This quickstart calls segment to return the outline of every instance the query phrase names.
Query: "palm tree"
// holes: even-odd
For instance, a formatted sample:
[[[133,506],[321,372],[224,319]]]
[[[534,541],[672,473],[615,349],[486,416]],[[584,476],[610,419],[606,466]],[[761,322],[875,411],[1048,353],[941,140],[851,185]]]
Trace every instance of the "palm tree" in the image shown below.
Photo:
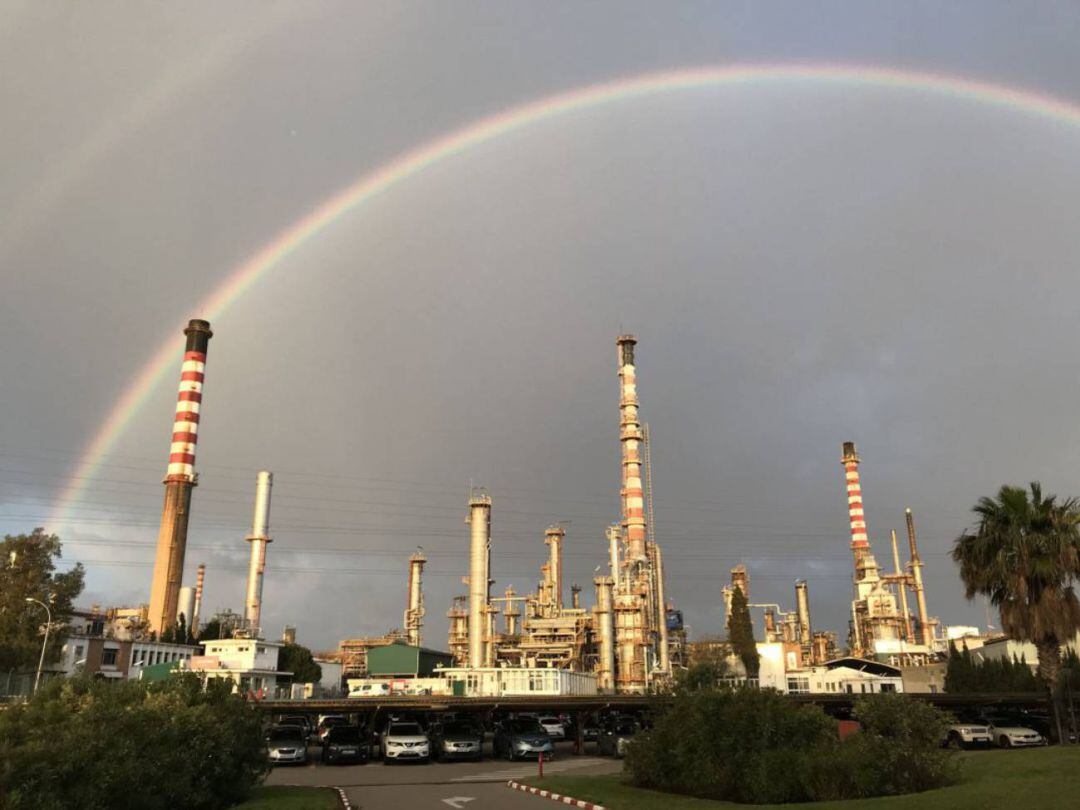
[[[1033,643],[1038,651],[1038,676],[1048,690],[1059,742],[1062,738],[1057,684],[1061,668],[1061,646],[1075,637],[1080,627],[1080,602],[1072,586],[1080,576],[1080,501],[1072,498],[1059,502],[1054,494],[1044,497],[1039,482],[1032,482],[1029,490],[1004,485],[995,498],[982,497],[972,511],[979,517],[974,533],[966,532],[956,539],[951,556],[959,565],[968,600],[983,594],[999,609],[1003,630],[1012,638]]]

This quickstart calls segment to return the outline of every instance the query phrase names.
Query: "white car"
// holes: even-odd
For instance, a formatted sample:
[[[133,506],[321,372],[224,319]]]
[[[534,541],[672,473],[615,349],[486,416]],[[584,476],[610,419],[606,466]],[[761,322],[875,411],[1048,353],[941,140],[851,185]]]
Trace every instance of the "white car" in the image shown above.
[[[553,740],[564,740],[566,736],[565,726],[560,718],[553,716],[539,716],[538,721],[551,738]]]
[[[384,764],[388,765],[393,762],[406,761],[420,761],[427,762],[430,758],[430,745],[428,737],[417,722],[390,722],[383,734],[380,746]]]
[[[988,726],[978,723],[957,723],[949,727],[946,744],[950,748],[968,748],[980,746],[990,746],[994,741]]]
[[[994,743],[1001,748],[1025,747],[1045,745],[1047,741],[1040,733],[1030,728],[1013,724],[1006,718],[987,718],[988,730]]]

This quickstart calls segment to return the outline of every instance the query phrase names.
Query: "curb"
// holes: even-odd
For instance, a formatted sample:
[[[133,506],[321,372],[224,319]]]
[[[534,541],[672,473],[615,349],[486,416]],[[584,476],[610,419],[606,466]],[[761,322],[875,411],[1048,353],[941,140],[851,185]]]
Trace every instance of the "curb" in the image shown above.
[[[353,806],[350,802],[344,789],[340,787],[332,787],[338,794],[343,810],[354,810]]]
[[[556,801],[569,806],[580,808],[587,810],[605,810],[605,806],[566,796],[543,789],[525,785],[512,780],[507,782],[507,787]]]

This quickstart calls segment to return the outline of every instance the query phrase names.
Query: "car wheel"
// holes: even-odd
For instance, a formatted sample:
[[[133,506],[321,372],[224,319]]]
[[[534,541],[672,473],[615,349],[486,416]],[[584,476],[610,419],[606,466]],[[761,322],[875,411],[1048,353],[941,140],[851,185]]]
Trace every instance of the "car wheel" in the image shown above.
[[[507,746],[506,754],[506,758],[508,762],[515,762],[515,757],[513,749],[512,744]]]
[[[1001,735],[999,738],[999,748],[1011,748],[1011,742],[1007,735]]]
[[[953,750],[958,750],[963,748],[963,742],[961,736],[956,732],[950,732],[946,742],[946,747]]]

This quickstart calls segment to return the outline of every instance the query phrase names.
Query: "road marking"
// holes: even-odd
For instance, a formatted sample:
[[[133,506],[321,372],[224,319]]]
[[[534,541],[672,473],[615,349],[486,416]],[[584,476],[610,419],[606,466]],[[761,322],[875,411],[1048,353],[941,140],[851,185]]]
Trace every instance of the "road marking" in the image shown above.
[[[442,799],[443,802],[456,810],[460,810],[464,804],[475,800],[475,797],[457,796],[459,797],[455,797]]]
[[[538,770],[536,763],[529,763],[524,765],[496,771],[491,771],[454,778],[452,782],[504,781],[535,776]],[[544,768],[546,773],[556,773],[577,768],[609,763],[609,759],[585,757],[550,761],[545,761]]]

